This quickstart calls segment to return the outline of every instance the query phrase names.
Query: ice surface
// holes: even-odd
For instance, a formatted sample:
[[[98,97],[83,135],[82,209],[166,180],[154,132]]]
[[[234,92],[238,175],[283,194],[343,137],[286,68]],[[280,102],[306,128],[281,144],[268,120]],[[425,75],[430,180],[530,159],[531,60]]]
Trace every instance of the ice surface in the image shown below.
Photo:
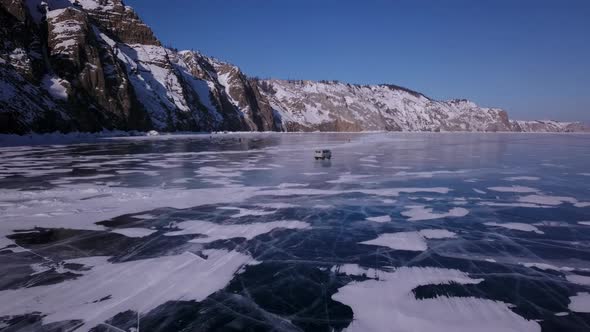
[[[106,321],[115,329],[128,330],[136,323],[138,310],[143,331],[157,332],[215,326],[220,329],[331,330],[382,331],[394,326],[401,331],[540,331],[588,330],[588,315],[575,314],[589,293],[590,190],[579,174],[587,171],[590,143],[586,135],[531,135],[493,134],[485,135],[393,133],[357,134],[304,134],[239,133],[203,135],[163,135],[156,137],[105,138],[85,135],[26,137],[20,141],[48,145],[0,147],[0,326],[28,332],[51,328],[40,324],[70,319],[83,320],[83,330]],[[314,161],[314,148],[331,148],[335,157],[330,161]],[[146,59],[159,58],[159,49],[144,49]],[[540,167],[549,154],[557,167]],[[518,186],[535,180],[534,188]],[[81,142],[69,145],[78,136]]]

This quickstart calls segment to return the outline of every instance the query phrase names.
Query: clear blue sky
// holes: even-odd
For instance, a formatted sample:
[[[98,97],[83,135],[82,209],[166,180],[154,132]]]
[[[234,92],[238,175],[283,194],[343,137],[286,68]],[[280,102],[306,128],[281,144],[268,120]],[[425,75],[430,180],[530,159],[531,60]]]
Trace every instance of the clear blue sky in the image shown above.
[[[391,83],[405,86],[437,99],[468,98],[482,105],[506,108],[512,118],[532,119],[582,120],[590,123],[590,0],[353,0],[126,0],[154,30],[163,43],[182,49],[194,49],[238,65],[247,75],[264,77],[317,80],[324,79],[366,84]]]

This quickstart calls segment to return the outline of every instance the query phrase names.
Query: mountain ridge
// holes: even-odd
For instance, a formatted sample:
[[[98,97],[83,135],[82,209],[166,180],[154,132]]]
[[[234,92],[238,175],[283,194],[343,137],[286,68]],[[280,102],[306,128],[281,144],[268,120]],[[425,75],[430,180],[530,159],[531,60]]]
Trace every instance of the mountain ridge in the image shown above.
[[[214,131],[360,131],[374,130],[405,131],[579,131],[589,130],[584,124],[549,121],[524,121],[510,120],[506,111],[495,108],[484,108],[466,100],[436,101],[417,91],[391,84],[361,85],[330,81],[266,80],[248,77],[237,66],[195,51],[180,51],[165,47],[150,28],[133,9],[120,0],[0,0],[0,36],[5,42],[0,47],[0,133],[61,132],[77,131],[90,132],[105,130]]]

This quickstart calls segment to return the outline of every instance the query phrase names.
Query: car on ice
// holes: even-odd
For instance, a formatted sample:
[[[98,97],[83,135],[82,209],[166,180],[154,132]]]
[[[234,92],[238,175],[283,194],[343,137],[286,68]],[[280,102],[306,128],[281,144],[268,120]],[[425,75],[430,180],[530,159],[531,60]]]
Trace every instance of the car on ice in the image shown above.
[[[330,160],[332,156],[331,150],[316,150],[314,156],[316,160],[323,160],[327,159]]]

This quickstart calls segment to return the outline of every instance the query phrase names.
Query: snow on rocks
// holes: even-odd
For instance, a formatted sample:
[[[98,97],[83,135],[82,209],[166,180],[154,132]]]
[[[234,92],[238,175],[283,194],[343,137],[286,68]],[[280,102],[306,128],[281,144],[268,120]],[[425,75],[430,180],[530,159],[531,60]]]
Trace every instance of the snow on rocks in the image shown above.
[[[50,95],[56,99],[61,100],[68,100],[68,88],[69,82],[66,81],[55,76],[49,75],[45,75],[42,81],[42,86]]]

